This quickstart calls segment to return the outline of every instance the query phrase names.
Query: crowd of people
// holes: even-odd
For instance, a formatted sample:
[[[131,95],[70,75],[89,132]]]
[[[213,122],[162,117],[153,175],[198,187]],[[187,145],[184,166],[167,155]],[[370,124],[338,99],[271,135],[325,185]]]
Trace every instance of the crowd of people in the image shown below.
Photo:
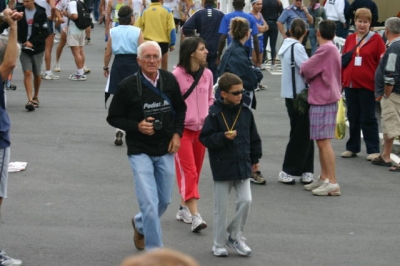
[[[105,24],[104,75],[107,79],[105,102],[113,95],[108,111],[107,122],[116,129],[115,145],[122,146],[124,134],[139,207],[139,211],[132,219],[135,247],[139,250],[150,250],[163,247],[162,231],[160,219],[171,202],[173,187],[176,178],[181,201],[175,219],[191,225],[191,231],[197,233],[208,227],[199,212],[199,184],[206,148],[208,149],[213,181],[214,206],[212,251],[215,256],[227,257],[229,246],[241,256],[249,256],[252,252],[243,235],[252,199],[250,183],[265,185],[266,181],[259,170],[262,155],[261,140],[252,111],[257,106],[255,91],[261,89],[266,57],[265,49],[268,39],[271,47],[271,68],[274,69],[278,55],[282,65],[281,95],[284,99],[290,125],[289,139],[278,181],[285,184],[294,184],[296,175],[304,185],[304,189],[318,196],[340,196],[341,192],[336,176],[336,163],[331,141],[334,137],[338,101],[345,93],[350,136],[342,158],[354,158],[361,149],[360,131],[362,131],[369,159],[375,165],[388,166],[390,171],[399,172],[400,166],[391,163],[390,154],[394,139],[400,134],[400,18],[390,17],[385,24],[386,47],[381,36],[370,29],[377,21],[375,6],[358,1],[348,6],[356,33],[348,34],[349,23],[345,15],[346,0],[322,2],[311,0],[309,6],[305,6],[302,0],[293,0],[293,4],[284,9],[280,0],[251,0],[252,10],[250,14],[243,12],[245,0],[232,0],[235,11],[225,14],[215,9],[215,0],[183,0],[175,1],[115,0],[110,1],[97,1],[95,19]],[[20,58],[27,97],[26,110],[33,111],[39,107],[39,92],[41,80],[56,80],[60,78],[51,71],[51,55],[56,27],[62,34],[57,49],[55,71],[61,71],[59,60],[65,43],[71,50],[77,69],[68,79],[75,81],[86,81],[89,70],[85,65],[84,45],[91,45],[90,25],[82,28],[79,23],[82,8],[80,2],[64,0],[58,1],[23,0],[9,3],[10,8],[4,8],[4,23],[0,24],[0,33],[8,28],[8,37],[5,42],[0,42],[0,77],[3,84]],[[1,121],[0,150],[1,155],[0,204],[7,195],[7,167],[10,154],[9,121],[5,106],[4,85],[0,94],[0,117]],[[178,63],[172,72],[168,72],[168,53],[175,50],[177,29],[182,30]],[[344,66],[339,51],[333,42],[335,36],[347,38],[342,53],[351,52],[350,62]],[[377,118],[374,112],[378,104],[382,109],[382,124],[385,147],[380,153]],[[228,198],[233,187],[236,191],[236,206],[232,220],[227,224]],[[21,261],[10,257],[2,250],[0,256],[1,265],[22,265]],[[314,140],[319,150],[320,174],[314,181]],[[281,47],[276,51],[276,41],[279,31],[284,39]],[[305,94],[304,107],[299,107],[300,96]],[[304,46],[310,39],[311,52],[307,53]],[[135,258],[126,260],[124,265],[134,265]],[[42,61],[45,60],[45,70],[42,74]]]

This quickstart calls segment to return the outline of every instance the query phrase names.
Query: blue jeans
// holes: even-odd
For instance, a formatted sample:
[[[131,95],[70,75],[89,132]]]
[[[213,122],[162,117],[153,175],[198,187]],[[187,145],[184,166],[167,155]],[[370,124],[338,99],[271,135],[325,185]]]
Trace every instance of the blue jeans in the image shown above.
[[[316,29],[314,28],[309,28],[309,39],[311,47],[311,55],[313,55],[317,49],[318,45],[317,42],[316,33]]]
[[[174,154],[167,154],[163,156],[150,156],[145,154],[129,155],[128,157],[132,169],[136,195],[139,203],[140,212],[134,216],[136,228],[139,232],[145,236],[145,249],[149,250],[155,248],[163,247],[161,226],[160,222],[160,218],[167,208],[171,201],[175,177]]]
[[[376,101],[375,102],[374,92],[366,89],[361,89],[345,88],[345,92],[347,109],[347,115],[349,123],[349,139],[346,144],[346,150],[356,153],[360,152],[361,148],[361,136],[360,132],[362,129],[363,136],[368,154],[376,153],[380,153],[379,140],[379,136],[377,119],[375,115]]]
[[[339,21],[335,21],[336,27],[336,36],[340,37],[344,39],[346,39],[348,34],[348,24],[346,24],[347,28],[344,28],[343,23],[342,23]]]

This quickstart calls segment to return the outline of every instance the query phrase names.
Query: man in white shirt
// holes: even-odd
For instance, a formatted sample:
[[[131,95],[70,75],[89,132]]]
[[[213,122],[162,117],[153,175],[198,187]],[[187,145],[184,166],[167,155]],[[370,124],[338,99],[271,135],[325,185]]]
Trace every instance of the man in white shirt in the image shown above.
[[[77,1],[69,1],[67,8],[67,16],[69,20],[68,24],[67,35],[67,44],[71,49],[71,51],[74,57],[77,68],[77,72],[69,76],[69,80],[80,81],[85,81],[87,78],[85,74],[84,69],[85,57],[83,48],[85,39],[85,31],[78,28],[74,22],[78,17],[77,5]]]
[[[346,39],[346,34],[348,26],[346,23],[345,16],[345,0],[327,0],[324,7],[325,8],[325,12],[328,20],[334,21],[336,24],[336,36]]]

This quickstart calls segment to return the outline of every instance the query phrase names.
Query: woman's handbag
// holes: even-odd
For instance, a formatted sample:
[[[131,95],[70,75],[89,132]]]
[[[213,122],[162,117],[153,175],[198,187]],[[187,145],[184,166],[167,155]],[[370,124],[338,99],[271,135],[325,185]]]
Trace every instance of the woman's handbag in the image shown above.
[[[343,54],[342,54],[341,58],[342,64],[342,68],[344,68],[351,62],[352,56],[352,55],[354,51],[361,43],[366,37],[368,34],[368,33],[363,36],[363,37],[352,50]]]
[[[336,119],[335,138],[338,139],[343,139],[345,136],[346,127],[345,118],[345,110],[344,101],[342,97],[338,102],[338,109]]]
[[[303,89],[298,95],[296,92],[295,69],[294,50],[294,45],[297,43],[293,43],[291,47],[291,58],[292,78],[293,99],[293,105],[295,110],[299,113],[303,115],[304,115],[309,108],[308,97],[308,88]]]

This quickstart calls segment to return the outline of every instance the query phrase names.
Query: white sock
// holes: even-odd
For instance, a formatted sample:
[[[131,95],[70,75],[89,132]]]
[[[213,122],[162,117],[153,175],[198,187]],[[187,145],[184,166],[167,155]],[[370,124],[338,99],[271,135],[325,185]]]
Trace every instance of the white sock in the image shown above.
[[[84,70],[82,69],[78,69],[77,71],[79,75],[83,75],[84,74]]]

